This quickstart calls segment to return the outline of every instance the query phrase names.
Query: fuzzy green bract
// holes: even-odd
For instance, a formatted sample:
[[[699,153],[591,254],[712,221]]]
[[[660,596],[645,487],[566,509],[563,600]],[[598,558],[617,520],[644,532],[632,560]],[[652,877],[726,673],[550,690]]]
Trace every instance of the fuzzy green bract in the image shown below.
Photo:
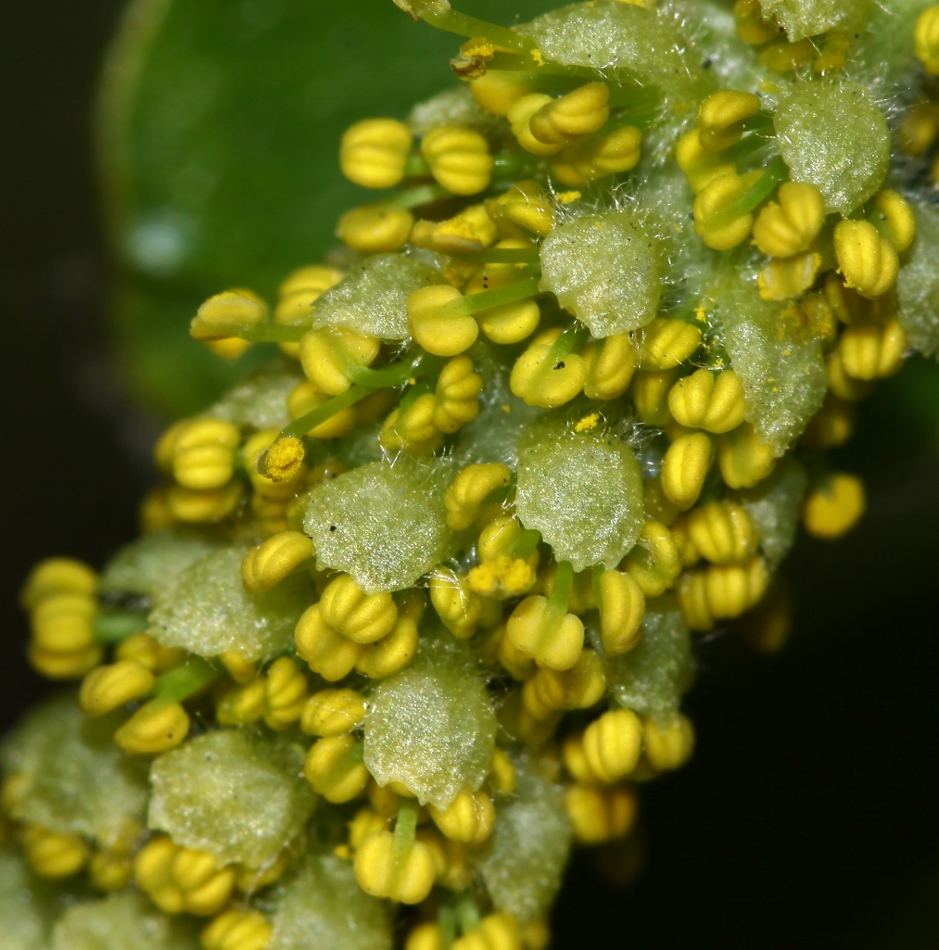
[[[639,644],[628,653],[607,659],[607,676],[614,696],[619,704],[640,714],[661,717],[679,710],[682,695],[689,684],[693,668],[690,633],[681,611],[673,595],[668,594],[647,603]]]
[[[924,203],[918,203],[913,206],[916,222],[917,238],[898,274],[896,289],[899,321],[910,345],[927,357],[935,355],[939,349],[939,210]]]
[[[596,339],[641,328],[655,319],[661,301],[664,257],[659,241],[632,211],[617,211],[604,214],[584,215],[554,228],[543,241],[540,253],[543,272],[540,289],[555,294],[560,304],[587,326]]]
[[[778,565],[787,555],[795,539],[800,519],[802,506],[808,486],[808,478],[805,468],[799,460],[790,455],[780,460],[771,475],[754,487],[741,492],[742,503],[752,519],[761,549],[771,566]]]
[[[175,526],[158,530],[143,536],[120,549],[103,570],[100,589],[105,593],[140,594],[153,598],[180,573],[196,561],[219,548],[222,542],[220,536],[210,530]]]
[[[230,422],[240,427],[257,430],[280,429],[290,421],[286,406],[286,400],[291,391],[304,379],[295,364],[291,365],[284,359],[276,359],[254,371],[230,388],[208,411],[208,415]]]
[[[881,186],[889,166],[891,140],[886,117],[864,88],[854,82],[837,79],[797,81],[781,99],[773,118],[778,146],[793,181],[813,183],[823,195],[826,212],[836,211],[846,216],[874,195]]]
[[[413,792],[421,804],[430,803],[445,810],[463,787],[476,792],[488,774],[495,745],[496,721],[493,706],[472,655],[462,642],[447,641],[442,634],[440,639],[422,639],[420,652],[410,666],[381,683],[373,694],[365,724],[364,763],[380,786],[399,781]]]
[[[451,463],[441,459],[427,461],[400,456],[393,462],[373,462],[346,473],[312,490],[304,518],[304,531],[315,541],[317,568],[342,571],[351,575],[359,587],[367,593],[407,588],[449,555],[452,533],[446,526],[443,497],[452,469]]]
[[[293,645],[293,632],[299,616],[314,599],[312,585],[308,578],[298,575],[291,576],[270,592],[257,595],[246,593],[242,582],[241,563],[248,548],[236,546],[215,551],[197,560],[162,590],[151,615],[151,634],[165,646],[180,647],[204,657],[212,657],[234,650],[247,660],[254,661],[287,649]]]
[[[572,842],[572,830],[564,805],[562,789],[530,769],[523,759],[516,763],[518,781],[514,797],[499,809],[496,826],[479,866],[483,880],[496,908],[512,915],[523,925],[544,915],[550,907],[559,888]]]
[[[518,515],[525,528],[538,530],[545,542],[551,545],[557,561],[570,561],[575,571],[581,571],[597,563],[613,569],[636,542],[642,527],[644,508],[640,469],[631,448],[612,432],[576,433],[566,422],[555,420],[532,424],[519,442],[516,506]]]
[[[200,946],[196,925],[179,917],[171,917],[156,910],[146,898],[134,892],[126,892],[105,898],[75,905],[67,910],[57,922],[53,932],[51,950],[197,950]]]
[[[760,0],[764,16],[768,19],[774,16],[787,35],[791,43],[835,29],[854,31],[862,28],[872,4],[869,0],[791,0]]]
[[[743,385],[746,420],[751,423],[762,441],[770,446],[775,456],[780,457],[822,406],[828,384],[820,339],[795,309],[761,299],[754,282],[735,279],[724,286],[719,296],[717,318],[723,334],[723,341],[734,370]]]
[[[331,855],[309,854],[275,893],[276,907],[273,916],[273,934],[265,950],[308,950],[313,939],[317,950],[390,950],[392,943],[391,926],[385,906],[382,902],[364,893],[356,882],[351,862]]]
[[[13,852],[0,851],[0,945],[6,950],[47,950],[49,930],[58,910],[53,885],[38,878],[31,872],[21,857]]]
[[[149,827],[168,832],[177,844],[206,851],[214,856],[220,864],[239,862],[260,870],[274,862],[282,851],[302,830],[314,808],[314,796],[307,783],[299,780],[303,764],[303,750],[289,741],[274,739],[246,729],[215,731],[193,739],[155,759],[150,772],[152,792],[148,816]]]
[[[346,327],[358,333],[388,340],[406,340],[410,335],[406,306],[407,298],[415,291],[423,287],[443,282],[439,270],[420,258],[433,256],[401,253],[387,253],[370,256],[350,270],[341,283],[326,292],[312,304],[313,327]]]
[[[80,711],[75,694],[70,692],[57,697],[32,711],[3,744],[0,759],[4,775],[21,775],[23,784],[12,810],[16,820],[37,824],[60,834],[78,834],[103,843],[114,841],[130,822],[143,820],[148,793],[146,764],[141,760],[127,757],[114,742],[113,735],[123,718],[119,713],[91,720]]]

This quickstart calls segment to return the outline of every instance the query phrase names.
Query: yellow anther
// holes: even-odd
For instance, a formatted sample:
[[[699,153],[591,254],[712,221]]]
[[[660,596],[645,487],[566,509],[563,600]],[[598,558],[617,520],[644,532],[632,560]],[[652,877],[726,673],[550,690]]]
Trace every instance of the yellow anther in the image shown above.
[[[540,93],[532,93],[518,98],[507,111],[506,116],[509,121],[512,131],[521,146],[530,153],[544,157],[556,154],[568,143],[567,138],[557,142],[547,143],[535,137],[530,126],[531,119],[543,108],[552,104],[554,100],[551,96]]]
[[[322,690],[310,696],[305,703],[300,722],[301,730],[307,734],[322,737],[343,735],[352,731],[364,721],[366,704],[363,695],[352,688]]]
[[[641,586],[630,574],[607,569],[600,575],[598,603],[600,618],[600,629],[604,650],[610,655],[622,654],[633,648],[639,641],[645,608],[645,598]]]
[[[412,133],[402,122],[389,119],[368,119],[352,125],[343,135],[340,148],[340,164],[343,174],[351,181],[364,187],[376,189],[390,188],[398,184],[404,176],[407,161],[412,145]]]
[[[240,433],[237,427],[226,421],[206,418],[192,420],[173,430],[174,434],[171,466],[173,475],[177,482],[187,488],[203,490],[219,488],[227,483],[232,477],[234,464],[234,453],[240,443]]]
[[[437,126],[425,135],[421,144],[421,151],[430,168],[432,174],[439,184],[456,195],[473,195],[483,191],[489,186],[493,164],[486,139],[477,131],[462,126]]]
[[[409,210],[398,208],[390,208],[381,204],[362,206],[345,213],[339,219],[335,235],[351,248],[366,254],[371,254],[395,251],[404,246],[407,241],[414,223],[414,218]]]
[[[711,440],[705,433],[695,432],[690,434],[680,435],[668,448],[661,466],[661,483],[664,494],[682,511],[689,509],[698,499],[710,466],[713,454]]]
[[[303,443],[299,438],[291,436],[277,439],[271,444],[261,461],[260,473],[275,483],[293,483],[302,472],[305,451]]]
[[[186,910],[182,891],[173,878],[173,863],[179,849],[168,836],[158,836],[146,844],[137,855],[134,862],[134,874],[138,884],[158,906],[166,913],[176,914]]]
[[[912,245],[916,234],[916,224],[912,209],[906,199],[896,191],[885,190],[878,193],[873,200],[877,220],[898,254],[902,254]]]
[[[106,892],[113,892],[123,890],[130,882],[132,875],[132,862],[129,855],[120,855],[107,851],[99,851],[91,857],[88,867],[89,878],[93,886],[98,890]]]
[[[388,826],[388,819],[392,818],[397,814],[401,799],[393,793],[378,786],[372,781],[368,791],[370,803],[377,795],[381,796],[381,811],[373,806],[364,806],[359,809],[348,824],[349,831],[348,838],[349,847],[354,851],[372,834],[386,830]]]
[[[579,87],[557,99],[553,99],[542,106],[529,119],[529,130],[535,139],[548,145],[566,145],[573,139],[592,134],[602,128],[609,116],[609,87],[604,82],[592,82]]]
[[[358,797],[365,789],[370,777],[369,773],[362,761],[362,744],[350,734],[323,737],[310,747],[305,760],[304,773],[314,790],[333,803],[343,803]]]
[[[866,511],[866,497],[863,482],[857,477],[843,473],[835,473],[817,488],[812,491],[806,500],[803,509],[803,522],[807,531],[814,536],[827,540],[835,539],[850,531]]]
[[[791,43],[784,40],[774,43],[763,50],[760,55],[760,61],[764,68],[770,72],[782,74],[807,66],[813,61],[817,51],[816,47],[811,40],[806,39],[795,43]]]
[[[779,301],[799,296],[815,283],[823,262],[820,254],[810,251],[783,259],[773,259],[759,272],[757,280],[760,297],[764,300]]]
[[[821,230],[825,218],[824,199],[816,186],[809,183],[785,182],[778,189],[778,201],[768,202],[761,210],[753,226],[753,242],[762,253],[775,257],[789,257],[806,250]]]
[[[601,782],[613,783],[631,773],[637,765],[642,747],[642,727],[638,716],[629,709],[617,709],[606,712],[585,729],[583,737],[583,752],[590,768]]]
[[[96,601],[88,594],[57,593],[46,596],[32,611],[30,617],[33,646],[43,651],[60,654],[76,653],[94,647],[92,623],[98,611]]]
[[[312,315],[312,305],[324,292],[341,281],[344,275],[338,268],[322,265],[314,265],[301,268],[289,275],[279,288],[279,301],[274,312],[274,320],[276,324],[293,326],[308,323]],[[279,344],[282,351],[296,359],[299,355],[299,342],[283,342]]]
[[[762,443],[751,425],[744,423],[718,441],[717,459],[721,475],[725,483],[732,489],[752,487],[770,474],[775,466],[776,460],[770,447]]]
[[[841,30],[830,30],[826,35],[822,50],[817,56],[813,64],[813,69],[821,75],[844,68],[850,48],[851,39],[848,34]]]
[[[523,945],[515,918],[503,911],[485,916],[477,927],[452,942],[451,950],[522,950]]]
[[[408,665],[417,652],[419,644],[418,621],[406,615],[405,606],[401,607],[398,619],[391,633],[376,643],[364,647],[355,665],[356,671],[371,679],[380,679],[393,675]]]
[[[667,527],[671,526],[679,515],[677,507],[665,497],[659,479],[645,479],[643,483],[644,506],[647,517],[657,520]]]
[[[484,526],[480,533],[479,540],[477,545],[478,557],[481,562],[494,561],[503,556],[511,556],[522,535],[522,527],[518,520],[511,514],[503,514],[495,517]],[[537,566],[537,558],[532,562]]]
[[[277,659],[267,670],[265,681],[265,705],[264,720],[268,727],[274,730],[287,729],[300,718],[305,706],[307,690],[307,680],[292,658],[285,656]]]
[[[100,662],[103,654],[102,647],[92,646],[81,650],[69,652],[60,652],[41,649],[35,644],[31,644],[28,653],[29,663],[35,670],[48,679],[59,680],[79,679]]]
[[[162,673],[177,666],[185,659],[186,653],[181,649],[164,647],[152,637],[144,633],[132,634],[115,648],[115,660],[121,661],[132,660],[143,666],[154,674]]]
[[[641,153],[641,131],[631,126],[625,126],[606,134],[596,134],[567,146],[550,164],[551,175],[567,186],[580,187],[613,174],[617,174],[630,170],[638,163]]]
[[[449,807],[445,809],[438,809],[432,803],[428,808],[429,814],[442,833],[451,840],[476,845],[481,844],[489,838],[495,825],[496,814],[492,801],[485,791],[471,792],[462,788]]]
[[[888,377],[894,374],[902,364],[907,344],[906,337],[895,315],[884,325],[857,324],[846,327],[839,339],[836,350],[845,373],[856,380],[869,381]]]
[[[147,668],[132,660],[126,660],[95,668],[83,680],[79,695],[79,704],[83,712],[92,716],[103,715],[131,701],[145,696],[152,690],[154,683],[154,676]]]
[[[690,630],[697,632],[711,631],[715,624],[715,619],[710,610],[707,597],[706,575],[700,571],[687,571],[682,574],[677,586],[677,594],[680,607]]]
[[[752,45],[760,45],[770,42],[778,36],[779,28],[774,18],[764,19],[759,0],[737,0],[734,6],[735,27],[737,35],[743,41]]]
[[[201,916],[214,916],[229,902],[237,873],[234,867],[219,868],[213,856],[201,850],[179,847],[173,856],[170,871],[171,880],[182,893],[184,909],[189,913]]]
[[[483,388],[482,378],[475,370],[472,360],[465,356],[458,356],[445,364],[438,379],[434,396],[433,425],[439,432],[452,433],[477,417],[479,410],[479,396]]]
[[[512,236],[526,236],[518,228],[542,237],[548,234],[555,224],[556,213],[549,197],[536,181],[524,180],[515,184],[500,196],[487,202],[486,208],[493,220],[505,230],[507,225]]]
[[[565,807],[572,824],[576,839],[584,845],[596,845],[622,838],[632,829],[638,811],[636,793],[629,786],[619,785],[608,788],[577,784],[568,789],[565,795]]]
[[[115,742],[128,753],[136,755],[146,755],[155,754],[173,748],[183,742],[188,734],[190,723],[190,718],[181,704],[157,699],[151,701],[138,709],[116,732],[114,736]]]
[[[507,467],[499,463],[481,463],[470,465],[461,470],[445,493],[444,502],[447,513],[447,525],[454,530],[465,530],[476,520],[483,502],[493,492],[508,485],[512,474]]]
[[[679,712],[671,716],[658,719],[651,717],[645,719],[643,723],[643,735],[646,758],[651,766],[658,771],[665,771],[679,768],[689,759],[694,749],[695,737],[691,721]]]
[[[738,563],[748,560],[754,552],[757,544],[756,532],[747,510],[737,502],[726,500],[721,502],[711,502],[693,509],[687,516],[687,530],[691,542],[702,557],[715,564]]]
[[[855,402],[868,396],[872,390],[873,383],[859,380],[847,373],[843,364],[841,350],[836,347],[829,355],[826,361],[826,371],[828,378],[830,392],[839,398],[851,402]]]
[[[398,609],[389,591],[381,591],[374,594],[365,594],[356,584],[351,575],[341,574],[329,583],[324,591],[319,605],[325,622],[338,633],[355,643],[362,644],[374,643],[390,633],[397,619]]]
[[[677,368],[664,371],[647,371],[641,370],[635,373],[630,390],[636,409],[636,414],[640,421],[648,425],[659,427],[666,427],[671,420],[668,404],[668,395],[678,376]]]
[[[433,854],[430,847],[422,841],[416,841],[406,849],[395,848],[395,835],[387,830],[368,837],[357,851],[354,863],[355,876],[362,889],[373,896],[384,897],[407,904],[419,904],[429,893],[435,881],[436,871]]]
[[[483,608],[482,598],[469,588],[466,576],[457,574],[452,568],[439,567],[430,575],[430,599],[440,619],[450,632],[459,639],[469,638],[475,633]]]
[[[223,694],[216,707],[216,720],[223,725],[245,725],[259,721],[265,714],[266,681],[260,678],[241,686],[234,686]]]
[[[219,521],[229,516],[237,509],[243,498],[243,489],[239,481],[234,480],[223,486],[215,489],[203,490],[189,489],[179,485],[170,485],[166,497],[169,509],[175,521],[188,524],[205,523]]]
[[[766,590],[769,582],[769,575],[765,564],[761,558],[756,557],[743,564],[719,564],[711,565],[702,572],[705,579],[705,594],[709,612],[716,620],[736,618],[759,602]]]
[[[690,567],[697,563],[701,556],[697,548],[692,541],[688,529],[688,518],[684,514],[677,517],[671,526],[671,533],[679,552],[683,567]]]
[[[427,922],[415,926],[408,935],[404,944],[404,950],[443,950],[443,940],[437,923]]]
[[[846,443],[854,433],[857,415],[854,404],[840,398],[830,391],[826,396],[823,406],[807,426],[799,443],[814,448],[831,448],[840,446]]]
[[[914,41],[915,55],[924,65],[927,72],[932,75],[939,75],[939,5],[932,5],[921,12],[916,22],[914,30]]]
[[[899,260],[894,246],[867,221],[853,221],[843,220],[836,225],[834,232],[834,247],[839,269],[848,287],[854,289],[863,296],[869,298],[880,296],[894,285],[899,269]]]
[[[518,596],[531,590],[537,579],[532,561],[521,558],[502,555],[491,560],[487,560],[470,570],[467,579],[470,590],[489,598],[503,600]]]
[[[707,246],[715,250],[729,250],[744,241],[750,233],[753,223],[753,214],[739,208],[739,202],[764,174],[760,171],[752,171],[741,175],[730,173],[715,177],[698,193],[693,206],[695,230]]]
[[[902,114],[899,125],[898,134],[901,150],[906,154],[916,157],[925,155],[939,136],[939,105],[932,102],[920,102],[910,107]]]
[[[56,833],[37,824],[29,824],[25,829],[23,835],[23,850],[27,862],[35,873],[44,878],[59,879],[70,877],[82,869],[90,856],[90,850],[85,842],[77,835]]]
[[[339,634],[323,617],[320,604],[316,604],[306,610],[301,616],[295,629],[295,639],[298,655],[309,664],[310,668],[328,681],[333,682],[340,680],[350,673],[361,656],[364,648],[360,645]]]
[[[510,345],[522,341],[533,333],[539,324],[541,313],[539,306],[534,300],[524,300],[492,308],[479,314],[479,325],[487,338],[501,345]]]
[[[410,328],[415,340],[432,355],[451,357],[464,352],[475,342],[479,330],[476,320],[470,315],[462,315],[448,312],[447,307],[463,297],[460,291],[448,285],[435,285],[419,289],[410,295],[407,301],[407,311]]]
[[[236,651],[227,651],[217,656],[218,660],[234,681],[240,684],[252,682],[257,674],[257,664],[248,660],[241,654]]]
[[[723,89],[709,95],[702,101],[697,114],[697,124],[700,134],[700,144],[707,151],[718,152],[728,148],[739,141],[743,133],[742,123],[758,114],[761,106],[760,98],[753,94],[730,89]]]
[[[583,622],[575,615],[568,613],[560,615],[549,609],[549,601],[541,595],[534,595],[526,598],[515,607],[508,621],[506,629],[507,637],[518,651],[533,658],[540,666],[558,670],[567,670],[575,665],[583,648],[584,636]]]
[[[623,333],[609,336],[602,340],[589,345],[584,352],[583,357],[586,367],[586,377],[584,385],[584,392],[590,399],[610,400],[618,397],[627,389],[633,377],[639,358],[637,347],[629,334]]]
[[[656,597],[672,586],[682,569],[681,555],[672,534],[666,526],[654,520],[646,520],[637,543],[624,561],[623,566],[627,572],[637,583],[646,598]]]
[[[517,773],[511,758],[503,749],[496,747],[493,753],[489,782],[494,792],[500,795],[510,795],[514,792],[517,782]]]
[[[412,244],[446,254],[466,254],[478,252],[495,244],[498,237],[498,231],[488,213],[484,204],[476,204],[466,208],[450,219],[439,222],[421,221],[415,226],[410,238]]]
[[[337,395],[347,390],[351,384],[350,374],[361,367],[370,365],[378,355],[380,343],[377,339],[359,334],[352,330],[341,328],[311,329],[303,337],[300,343],[299,357],[305,375],[321,391],[329,395]]]
[[[239,332],[250,330],[264,322],[268,312],[266,304],[250,290],[236,289],[223,292],[208,299],[199,308],[196,315],[190,323],[190,335],[197,340],[206,341],[222,340],[237,336]]]
[[[299,531],[287,530],[274,535],[247,552],[242,562],[242,577],[245,588],[248,592],[256,594],[270,590],[313,556],[314,550],[312,541]]]
[[[236,887],[246,895],[250,895],[274,882],[278,881],[283,875],[296,855],[291,853],[292,849],[288,848],[280,853],[272,863],[268,863],[262,868],[253,867],[245,864],[239,865],[236,880]]]
[[[700,137],[700,131],[696,128],[681,136],[676,147],[676,162],[685,175],[694,192],[698,194],[714,180],[728,174],[736,174],[736,165],[719,153],[715,153],[702,148]]]
[[[565,671],[538,669],[526,683],[523,689],[523,701],[531,712],[535,713],[535,707],[553,711],[583,709],[593,706],[602,699],[606,692],[607,682],[600,659],[594,650],[584,649],[573,667]]]
[[[247,908],[231,908],[218,915],[202,932],[200,940],[204,950],[266,950],[273,932],[272,923],[260,912]]]
[[[379,436],[380,444],[391,453],[404,450],[414,454],[432,454],[442,445],[442,433],[434,426],[435,397],[430,393],[425,393],[412,402],[403,412],[400,407],[392,411],[385,421]]]
[[[20,597],[20,602],[25,609],[32,610],[48,597],[58,594],[93,595],[96,589],[98,581],[97,575],[89,566],[75,559],[55,557],[43,560],[32,569],[24,584]]]
[[[527,74],[508,71],[489,70],[470,82],[470,90],[473,97],[479,105],[489,113],[500,116],[505,116],[514,103],[531,91]]]
[[[553,357],[552,347],[563,331],[559,328],[553,328],[537,335],[529,346],[516,360],[510,378],[510,386],[512,393],[530,405],[553,409],[568,402],[582,390],[587,378],[587,367],[583,358],[576,353],[571,352],[560,358]]]
[[[639,357],[643,371],[664,371],[675,367],[691,357],[700,345],[702,336],[701,331],[697,326],[679,319],[655,318],[642,332]]]
[[[712,433],[719,434],[731,431],[743,422],[745,409],[743,387],[733,369],[717,373],[701,369],[679,380],[668,392],[668,406],[672,416],[679,425],[700,428]]]

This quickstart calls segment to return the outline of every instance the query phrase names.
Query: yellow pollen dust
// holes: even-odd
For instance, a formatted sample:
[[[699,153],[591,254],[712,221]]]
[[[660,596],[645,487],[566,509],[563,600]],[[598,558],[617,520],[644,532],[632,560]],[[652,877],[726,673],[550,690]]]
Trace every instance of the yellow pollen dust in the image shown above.
[[[471,590],[484,596],[497,597],[509,597],[519,595],[529,590],[534,580],[534,573],[528,562],[523,559],[502,555],[493,560],[485,562],[471,569],[468,575],[468,584]]]
[[[695,317],[698,322],[705,323],[707,322],[706,315],[706,309],[703,305],[699,305],[695,310]]]
[[[299,472],[305,456],[305,451],[301,440],[294,437],[290,437],[276,440],[267,451],[265,461],[263,474],[275,482],[286,482],[294,478]]]
[[[535,62],[539,65],[544,65],[544,59],[542,53],[536,48],[531,50],[531,56]]]
[[[594,412],[580,419],[575,425],[575,432],[581,432],[593,430],[598,425],[599,419],[599,412]]]
[[[582,196],[581,192],[576,190],[561,192],[556,195],[557,199],[564,205],[567,205],[581,198]]]

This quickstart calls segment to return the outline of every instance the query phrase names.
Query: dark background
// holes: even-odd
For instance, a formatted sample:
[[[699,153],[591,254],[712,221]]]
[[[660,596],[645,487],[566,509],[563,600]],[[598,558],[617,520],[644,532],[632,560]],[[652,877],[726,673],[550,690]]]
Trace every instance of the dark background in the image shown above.
[[[800,541],[789,570],[798,606],[795,638],[783,655],[767,658],[745,653],[733,639],[718,636],[699,645],[699,679],[687,703],[699,731],[696,758],[681,772],[644,789],[643,797],[644,872],[629,890],[610,890],[600,883],[587,856],[577,858],[555,918],[556,947],[784,947],[788,946],[925,948],[939,946],[939,792],[935,759],[939,753],[939,625],[936,620],[939,465],[935,449],[896,415],[902,377],[864,410],[857,440],[865,446],[857,465],[870,476],[870,513],[859,530],[835,546]],[[135,534],[136,504],[151,476],[147,451],[158,424],[124,399],[109,360],[107,341],[107,263],[96,207],[90,120],[98,65],[122,4],[116,0],[33,0],[28,4],[3,3],[0,13],[0,109],[5,131],[0,157],[0,291],[3,303],[0,390],[2,509],[0,579],[0,732],[47,688],[23,662],[27,625],[15,602],[28,567],[49,554],[71,554],[100,567],[108,553]]]

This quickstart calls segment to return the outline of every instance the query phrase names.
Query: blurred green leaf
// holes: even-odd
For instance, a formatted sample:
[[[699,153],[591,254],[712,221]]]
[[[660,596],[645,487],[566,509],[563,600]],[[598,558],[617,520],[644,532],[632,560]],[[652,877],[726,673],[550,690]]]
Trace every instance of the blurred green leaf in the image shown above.
[[[279,281],[294,267],[317,261],[332,244],[335,221],[340,212],[368,199],[368,193],[341,179],[337,159],[339,137],[350,123],[373,114],[404,117],[412,104],[456,82],[447,66],[461,40],[411,20],[388,0],[132,0],[111,56],[102,87],[99,142],[109,228],[120,273],[115,300],[119,346],[126,377],[134,393],[158,410],[176,416],[202,407],[256,355],[251,353],[231,366],[188,339],[187,324],[202,299],[229,286],[247,286],[271,300]],[[470,14],[504,23],[532,17],[555,5],[551,0],[464,0],[459,6]]]

